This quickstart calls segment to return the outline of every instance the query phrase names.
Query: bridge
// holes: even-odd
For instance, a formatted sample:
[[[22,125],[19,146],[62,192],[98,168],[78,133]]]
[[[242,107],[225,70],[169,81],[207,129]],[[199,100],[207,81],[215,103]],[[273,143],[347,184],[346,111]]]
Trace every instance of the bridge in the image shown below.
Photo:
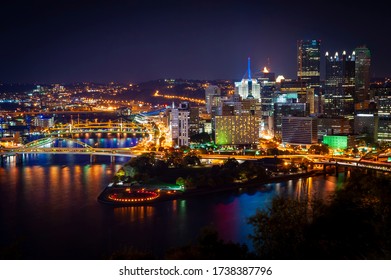
[[[324,170],[328,166],[335,166],[335,172],[338,173],[338,168],[341,167],[346,169],[351,168],[360,168],[370,170],[386,172],[391,172],[391,163],[389,162],[369,160],[362,158],[340,158],[336,157],[334,158],[323,158],[323,160],[313,160],[313,164],[319,165],[323,165]]]
[[[9,148],[4,148],[0,150],[0,155],[2,159],[8,156],[16,156],[20,160],[22,155],[29,154],[63,154],[86,155],[90,155],[90,161],[93,162],[93,156],[110,156],[113,162],[114,157],[135,157],[143,153],[145,151],[140,151],[135,149],[134,147],[130,148],[103,148],[93,147],[85,143],[75,139],[66,138],[62,137],[46,137],[28,143],[24,145],[19,147]],[[51,145],[57,141],[67,141],[71,143],[76,145],[76,147],[45,147]]]
[[[129,121],[121,118],[114,121],[103,122],[93,121],[87,121],[89,120],[67,123],[65,124],[59,123],[52,127],[48,129],[48,135],[55,135],[59,136],[64,135],[68,135],[86,133],[116,133],[138,135],[142,135],[144,136],[154,132],[155,128],[147,122],[137,122]]]
[[[86,155],[90,155],[90,161],[92,162],[94,156],[110,156],[113,162],[115,157],[135,157],[150,151],[139,150],[134,147],[130,148],[105,148],[93,147],[85,143],[75,139],[60,137],[54,137],[52,136],[36,140],[19,147],[11,148],[4,148],[0,150],[1,161],[8,156],[16,156],[20,158],[21,155],[28,154],[63,154]],[[200,156],[202,161],[213,160],[225,160],[229,158],[234,158],[241,162],[249,160],[256,160],[264,158],[272,158],[276,157],[282,159],[290,160],[299,159],[306,160],[315,165],[323,166],[324,171],[327,166],[335,166],[336,170],[338,174],[338,167],[351,168],[361,168],[378,171],[387,172],[391,172],[391,163],[387,162],[374,161],[361,158],[348,158],[338,157],[330,158],[329,156],[309,155],[283,155],[275,156],[241,155],[236,154],[232,155],[224,154],[202,154]],[[45,147],[54,143],[57,141],[67,141],[76,145],[78,147]],[[160,152],[154,152],[158,154]]]
[[[204,161],[209,160],[224,160],[230,158],[234,158],[240,162],[248,160],[254,161],[265,158],[274,158],[276,157],[280,159],[291,160],[298,159],[307,160],[314,165],[322,166],[324,170],[328,166],[334,166],[336,169],[336,173],[338,173],[338,167],[349,168],[362,168],[371,170],[387,172],[391,172],[391,163],[389,162],[367,160],[363,158],[354,158],[336,157],[330,158],[329,156],[309,155],[289,155],[267,156],[241,155],[233,154],[234,155],[212,154],[202,154],[200,158]]]

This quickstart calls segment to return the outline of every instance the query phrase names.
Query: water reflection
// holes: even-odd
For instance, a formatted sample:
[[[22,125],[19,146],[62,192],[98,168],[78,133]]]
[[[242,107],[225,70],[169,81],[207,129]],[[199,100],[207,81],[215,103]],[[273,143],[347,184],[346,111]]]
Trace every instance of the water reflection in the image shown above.
[[[143,223],[145,219],[147,219],[151,217],[155,214],[155,208],[152,206],[134,206],[130,207],[122,207],[114,208],[114,216],[117,220],[118,221],[125,221]]]
[[[224,240],[245,243],[251,248],[248,236],[252,231],[252,227],[246,222],[248,218],[256,213],[257,209],[267,209],[275,195],[283,195],[301,198],[316,195],[325,198],[344,182],[344,177],[322,176],[268,184],[254,188],[234,191],[163,202],[148,206],[121,207],[115,208],[97,203],[97,197],[110,180],[112,175],[121,167],[122,163],[111,164],[106,162],[90,164],[88,157],[80,156],[70,158],[65,155],[28,155],[21,166],[9,162],[0,169],[0,222],[1,234],[0,247],[19,239],[23,240],[23,258],[32,259],[96,259],[123,245],[128,245],[162,254],[167,248],[185,245],[194,242],[202,227],[213,225]],[[117,141],[131,141],[126,138]]]

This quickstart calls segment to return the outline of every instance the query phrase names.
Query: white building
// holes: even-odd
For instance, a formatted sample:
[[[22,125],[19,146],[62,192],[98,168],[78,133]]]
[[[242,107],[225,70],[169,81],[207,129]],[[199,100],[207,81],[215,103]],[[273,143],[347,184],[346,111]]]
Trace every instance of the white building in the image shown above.
[[[41,115],[34,118],[34,125],[38,127],[45,128],[49,128],[54,126],[54,117],[50,117]]]
[[[189,118],[190,112],[187,103],[181,103],[178,108],[175,108],[174,102],[169,114],[169,121],[170,133],[173,144],[179,146],[189,146]]]
[[[255,99],[260,100],[261,95],[260,94],[261,90],[261,86],[260,85],[257,81],[256,79],[251,79],[250,85],[251,84],[250,90],[251,88],[251,92],[249,92],[249,79],[242,79],[242,81],[240,82],[235,82],[235,93],[240,95],[242,99],[251,98],[251,96]]]

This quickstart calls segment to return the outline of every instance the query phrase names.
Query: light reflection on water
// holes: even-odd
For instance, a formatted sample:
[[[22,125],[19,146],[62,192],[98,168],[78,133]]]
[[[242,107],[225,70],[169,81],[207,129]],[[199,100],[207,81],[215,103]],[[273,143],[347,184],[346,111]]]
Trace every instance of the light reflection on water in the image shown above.
[[[124,246],[130,246],[154,252],[160,256],[169,248],[186,245],[194,241],[202,228],[206,226],[215,226],[223,240],[244,243],[251,247],[248,235],[253,231],[246,219],[256,213],[257,209],[266,209],[275,195],[286,195],[300,198],[316,194],[324,199],[333,193],[337,185],[342,185],[344,176],[313,177],[269,184],[248,190],[244,189],[233,192],[227,192],[162,202],[148,206],[121,207],[115,208],[98,203],[97,198],[100,193],[110,181],[112,176],[121,166],[123,162],[110,163],[108,159],[103,159],[99,162],[91,164],[88,157],[63,155],[27,155],[22,166],[9,162],[0,169],[0,227],[1,231],[0,248],[19,240],[23,259],[95,259],[106,258],[112,251]]]

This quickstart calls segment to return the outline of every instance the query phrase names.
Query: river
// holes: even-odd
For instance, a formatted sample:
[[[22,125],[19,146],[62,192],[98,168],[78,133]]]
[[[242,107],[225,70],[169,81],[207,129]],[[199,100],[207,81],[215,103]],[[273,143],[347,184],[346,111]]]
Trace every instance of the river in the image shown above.
[[[266,209],[275,195],[301,196],[315,193],[325,198],[343,183],[343,177],[321,176],[268,184],[264,187],[254,188],[249,191],[232,191],[157,203],[151,206],[120,207],[116,208],[98,203],[97,197],[110,181],[112,177],[127,159],[119,158],[116,163],[111,163],[109,158],[100,157],[94,163],[90,163],[89,156],[68,155],[26,155],[21,166],[10,160],[0,167],[0,248],[12,247],[18,258],[25,259],[106,259],[114,251],[124,246],[150,251],[161,258],[167,249],[188,244],[194,241],[202,228],[208,226],[215,227],[224,240],[247,244],[251,250],[251,241],[247,238],[253,229],[247,222],[247,218],[256,213],[256,209]],[[103,143],[104,147],[110,145],[110,139],[108,143]]]

